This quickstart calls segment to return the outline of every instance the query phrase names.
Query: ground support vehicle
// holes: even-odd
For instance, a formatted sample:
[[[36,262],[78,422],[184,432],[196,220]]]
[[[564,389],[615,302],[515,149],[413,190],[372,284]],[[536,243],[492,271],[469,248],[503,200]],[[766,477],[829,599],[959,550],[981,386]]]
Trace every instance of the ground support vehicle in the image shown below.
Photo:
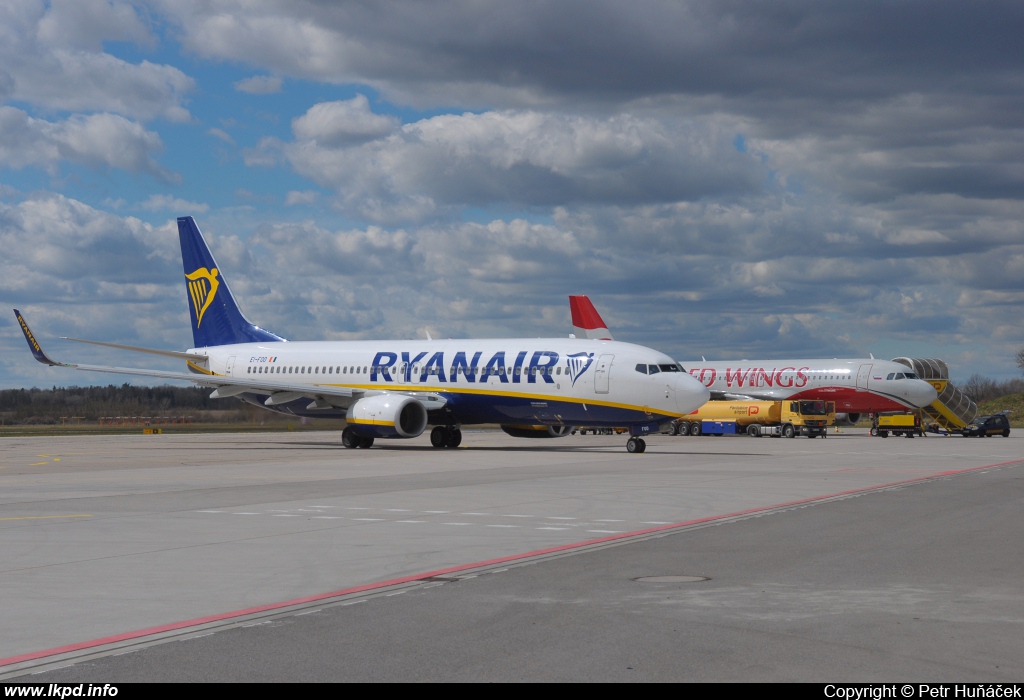
[[[704,425],[709,422],[727,422],[735,424],[735,433],[753,436],[795,437],[799,435],[810,437],[827,437],[827,427],[835,423],[835,402],[817,400],[779,401],[710,401],[697,410],[677,420],[675,424],[675,435],[706,435]],[[725,434],[720,431],[709,434]]]
[[[915,413],[882,413],[874,415],[870,435],[885,438],[891,435],[902,435],[909,438],[926,435],[922,427],[920,415]]]
[[[986,416],[980,416],[970,423],[964,426],[960,433],[965,437],[973,436],[980,437],[990,437],[994,435],[1000,435],[1004,437],[1009,437],[1010,431],[1008,416],[1009,411],[1004,411],[998,414]]]

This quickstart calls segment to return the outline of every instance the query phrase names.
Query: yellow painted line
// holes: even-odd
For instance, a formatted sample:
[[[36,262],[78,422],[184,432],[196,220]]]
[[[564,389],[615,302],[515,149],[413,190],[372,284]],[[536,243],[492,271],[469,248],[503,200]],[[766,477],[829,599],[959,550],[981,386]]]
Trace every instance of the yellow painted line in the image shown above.
[[[32,463],[28,465],[30,466],[37,466],[50,464],[52,462],[40,462],[38,463]]]
[[[33,520],[38,519],[51,519],[74,518],[81,518],[94,517],[90,514],[69,514],[67,515],[37,516],[32,516],[10,517],[0,518],[0,521]]]

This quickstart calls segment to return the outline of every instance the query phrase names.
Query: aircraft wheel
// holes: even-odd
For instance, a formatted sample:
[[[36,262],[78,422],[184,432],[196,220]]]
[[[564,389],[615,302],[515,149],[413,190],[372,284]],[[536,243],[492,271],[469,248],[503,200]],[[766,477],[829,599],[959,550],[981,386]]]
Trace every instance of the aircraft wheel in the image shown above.
[[[461,429],[453,428],[446,432],[445,447],[450,448],[456,448],[461,444],[462,438]]]
[[[362,437],[358,446],[360,448],[367,449],[371,447],[374,443],[374,437]]]
[[[794,438],[796,433],[794,428],[791,424],[786,424],[783,429],[783,436],[787,438]]]
[[[445,437],[446,429],[441,426],[435,426],[431,432],[430,437],[431,445],[436,448],[441,448],[445,447],[446,440]]]
[[[701,435],[701,425],[698,421],[690,424],[689,431],[690,436],[697,436]]]
[[[627,452],[632,453],[640,453],[643,451],[640,446],[642,441],[640,439],[631,437],[627,442],[626,446]]]
[[[358,447],[361,441],[358,435],[357,436],[351,428],[346,427],[342,433],[342,443],[345,448],[352,449]]]
[[[638,452],[642,453],[646,451],[646,443],[644,439],[642,438],[637,438],[637,440],[639,444],[639,448]]]

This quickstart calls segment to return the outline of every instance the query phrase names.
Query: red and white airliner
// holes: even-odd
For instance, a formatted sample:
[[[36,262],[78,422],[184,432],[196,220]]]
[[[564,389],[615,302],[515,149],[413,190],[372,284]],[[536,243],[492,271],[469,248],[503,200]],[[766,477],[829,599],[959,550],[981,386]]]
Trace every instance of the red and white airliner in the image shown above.
[[[934,402],[937,397],[936,389],[911,371],[905,364],[869,358],[858,358],[712,361],[684,362],[683,367],[711,391],[712,400],[758,400],[811,399],[835,401],[837,412],[846,414],[850,421],[857,422],[861,414],[922,408]],[[575,337],[610,341],[612,337],[606,324],[587,296],[569,296]]]

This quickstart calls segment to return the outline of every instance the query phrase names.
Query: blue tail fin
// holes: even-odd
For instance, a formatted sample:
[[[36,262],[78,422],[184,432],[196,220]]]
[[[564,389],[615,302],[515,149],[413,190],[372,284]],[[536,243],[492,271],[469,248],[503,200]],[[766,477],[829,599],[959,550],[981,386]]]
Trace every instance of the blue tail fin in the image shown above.
[[[285,341],[285,339],[251,324],[242,314],[194,219],[190,216],[177,218],[184,271],[195,347],[205,347],[240,343]]]

